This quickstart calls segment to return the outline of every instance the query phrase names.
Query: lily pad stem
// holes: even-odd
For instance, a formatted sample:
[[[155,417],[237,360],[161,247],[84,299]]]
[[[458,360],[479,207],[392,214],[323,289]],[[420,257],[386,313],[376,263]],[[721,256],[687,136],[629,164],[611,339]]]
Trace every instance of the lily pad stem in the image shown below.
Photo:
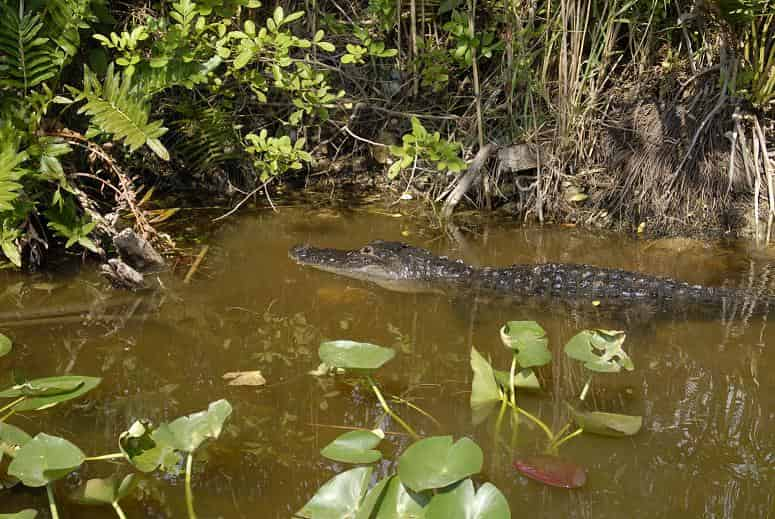
[[[583,433],[583,428],[580,428],[568,435],[552,445],[551,448],[556,451],[562,444],[579,435]]]
[[[420,437],[413,428],[404,421],[395,413],[392,410],[387,403],[371,376],[366,376],[367,380],[378,399],[385,412],[397,422],[416,440],[420,440]]]
[[[511,404],[516,408],[516,394],[515,383],[516,369],[517,359],[516,354],[514,354],[512,360],[510,368],[509,387]]]
[[[592,376],[590,375],[585,384],[579,397],[580,401],[584,401],[586,397],[590,387],[592,379]]]
[[[0,408],[0,414],[1,414],[7,410],[12,408],[19,404],[27,398],[24,395],[19,397],[11,402]]]
[[[114,509],[117,515],[120,519],[127,519],[126,516],[123,511],[119,505],[118,501],[113,501],[112,506]]]
[[[495,436],[496,438],[500,436],[500,432],[503,418],[507,407],[509,403],[506,396],[501,391],[501,406],[496,420],[495,427]]]
[[[191,487],[191,480],[193,457],[193,453],[188,453],[186,462],[185,485],[185,492],[186,502],[188,514],[189,519],[196,519],[196,516],[193,505],[193,495]]]
[[[54,495],[53,490],[52,483],[48,483],[46,486],[48,500],[49,502],[49,507],[52,519],[59,519],[59,517]]]
[[[108,454],[90,457],[86,457],[84,461],[101,461],[106,460],[121,459],[126,457],[123,453],[112,453]]]
[[[433,422],[437,427],[441,428],[440,422],[433,416],[428,412],[421,408],[415,404],[396,395],[391,395],[392,399],[397,402],[405,405],[419,413],[427,418]]]
[[[523,409],[518,406],[512,406],[518,413],[522,414],[535,423],[538,427],[542,429],[547,436],[550,442],[554,440],[554,435],[546,424],[538,418],[533,415],[527,411]]]

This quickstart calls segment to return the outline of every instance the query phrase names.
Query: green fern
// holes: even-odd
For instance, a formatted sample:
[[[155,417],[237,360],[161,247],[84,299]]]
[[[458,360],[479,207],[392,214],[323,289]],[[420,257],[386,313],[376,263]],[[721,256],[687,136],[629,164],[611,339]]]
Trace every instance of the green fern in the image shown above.
[[[44,24],[39,14],[13,9],[6,5],[0,3],[0,87],[11,88],[22,88],[25,93],[31,88],[57,75],[62,61],[52,50],[53,44],[49,38],[41,34]]]
[[[240,142],[236,132],[239,127],[233,119],[233,115],[216,108],[204,108],[200,104],[188,103],[176,107],[176,111],[182,118],[171,123],[172,133],[171,145],[175,155],[194,171],[199,172],[206,172],[226,162],[237,159],[242,156]]]
[[[52,39],[69,58],[76,55],[80,46],[80,30],[88,28],[90,22],[94,18],[91,12],[92,0],[46,0],[43,15],[47,25],[47,32],[52,35]]]
[[[21,135],[8,125],[2,124],[0,127],[0,211],[9,211],[14,209],[12,203],[18,198],[22,185],[17,181],[24,175],[25,170],[19,166],[29,158],[27,152],[19,152],[19,148],[21,141]]]
[[[115,140],[123,140],[132,152],[144,145],[146,145],[163,160],[169,160],[169,153],[159,139],[167,130],[160,120],[149,122],[149,107],[142,96],[133,91],[131,79],[118,72],[114,73],[114,68],[112,63],[107,70],[105,81],[101,84],[95,74],[86,67],[84,69],[84,90],[79,93],[77,100],[86,99],[86,103],[77,111],[92,116],[91,122],[103,132],[112,135]]]

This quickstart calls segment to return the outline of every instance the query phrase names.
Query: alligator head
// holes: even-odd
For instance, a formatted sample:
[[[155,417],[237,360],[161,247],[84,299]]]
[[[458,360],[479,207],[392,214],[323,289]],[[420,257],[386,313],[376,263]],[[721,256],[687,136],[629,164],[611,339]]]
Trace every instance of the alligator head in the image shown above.
[[[297,245],[289,251],[289,257],[302,266],[306,266],[352,278],[369,281],[391,290],[405,292],[444,292],[445,285],[454,285],[467,284],[474,269],[462,262],[436,256],[427,250],[411,246],[398,242],[376,240],[359,249],[344,250]]]

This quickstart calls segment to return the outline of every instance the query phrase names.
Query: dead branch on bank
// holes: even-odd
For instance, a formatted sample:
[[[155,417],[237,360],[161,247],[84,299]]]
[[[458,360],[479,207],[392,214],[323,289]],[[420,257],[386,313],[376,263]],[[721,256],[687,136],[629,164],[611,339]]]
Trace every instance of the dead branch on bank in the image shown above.
[[[497,148],[495,144],[489,143],[480,149],[470,164],[466,172],[460,177],[456,186],[447,198],[441,213],[442,219],[448,219],[452,214],[455,208],[481,174],[482,167],[486,164],[491,155]]]

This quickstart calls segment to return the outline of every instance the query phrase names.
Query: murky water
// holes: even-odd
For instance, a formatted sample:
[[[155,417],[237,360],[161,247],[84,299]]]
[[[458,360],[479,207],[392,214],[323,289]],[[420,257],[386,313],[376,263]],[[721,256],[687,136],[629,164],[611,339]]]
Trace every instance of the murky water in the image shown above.
[[[712,284],[768,286],[767,260],[735,245],[650,242],[559,227],[537,228],[483,224],[464,229],[465,243],[456,243],[410,218],[359,212],[285,208],[279,213],[250,214],[222,228],[210,242],[210,251],[191,285],[182,285],[182,275],[163,275],[166,292],[152,301],[143,300],[129,319],[130,301],[111,310],[111,320],[84,324],[82,318],[46,319],[2,329],[15,340],[15,352],[0,360],[3,386],[18,378],[70,373],[104,377],[102,385],[86,397],[42,413],[14,416],[11,421],[31,433],[43,430],[72,440],[91,456],[116,451],[117,436],[137,419],[167,420],[202,409],[217,398],[227,398],[235,409],[221,438],[196,455],[194,487],[199,518],[287,518],[297,511],[322,483],[345,467],[322,458],[318,451],[347,427],[374,427],[383,416],[372,394],[342,381],[314,378],[306,373],[318,365],[317,348],[322,339],[348,338],[394,347],[400,354],[377,374],[387,393],[403,395],[434,415],[442,427],[399,405],[396,409],[422,433],[475,437],[486,453],[482,479],[494,482],[507,496],[514,517],[766,517],[775,510],[775,354],[775,329],[762,317],[726,322],[703,317],[655,315],[633,309],[615,315],[526,302],[478,302],[469,297],[392,293],[370,285],[299,267],[287,260],[287,249],[298,242],[352,248],[375,238],[400,239],[482,265],[556,261],[614,266]],[[494,443],[489,426],[471,427],[468,401],[471,379],[469,356],[471,343],[505,369],[509,357],[497,338],[499,326],[507,320],[537,320],[548,332],[556,362],[541,372],[544,392],[523,398],[522,404],[558,429],[565,422],[564,400],[578,394],[586,376],[560,353],[563,344],[579,329],[602,326],[628,330],[627,348],[637,366],[633,373],[597,377],[591,400],[601,410],[644,415],[644,429],[634,438],[614,439],[585,435],[569,443],[562,454],[589,468],[588,486],[575,492],[548,488],[518,476],[510,466],[515,453]],[[0,287],[0,312],[95,304],[106,286],[95,274],[30,279],[4,273]],[[124,506],[129,517],[185,517],[182,477],[152,476],[143,483],[143,500],[128,499]],[[45,492],[17,488],[0,492],[0,514],[29,506],[46,509]],[[78,479],[72,476],[58,486],[62,517],[109,517],[110,510],[69,504],[67,494]],[[264,388],[231,387],[221,378],[225,372],[261,370],[268,382]],[[103,477],[126,470],[126,466],[95,462],[87,464],[80,477]],[[542,435],[524,425],[520,437],[520,452],[540,450]],[[409,443],[407,436],[394,435],[381,447],[389,461]],[[387,460],[379,465],[380,475],[395,469]]]

